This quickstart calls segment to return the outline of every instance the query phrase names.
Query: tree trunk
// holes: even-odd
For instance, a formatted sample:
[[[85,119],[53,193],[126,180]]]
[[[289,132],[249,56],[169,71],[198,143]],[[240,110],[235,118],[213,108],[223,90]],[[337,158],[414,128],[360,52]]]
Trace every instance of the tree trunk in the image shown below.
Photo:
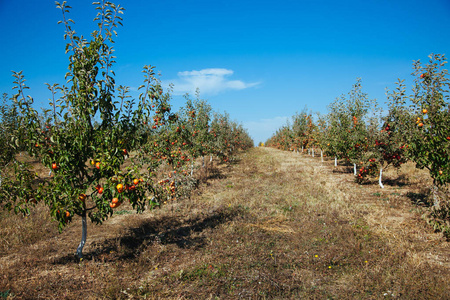
[[[383,168],[380,168],[379,179],[379,184],[381,188],[384,188],[384,185],[382,183],[382,174]]]
[[[315,157],[314,148],[312,148],[312,157]]]
[[[440,209],[440,202],[438,193],[438,189],[437,185],[433,183],[432,187],[431,188],[432,195],[433,201],[433,209],[437,210]]]
[[[321,162],[324,162],[323,157],[323,151],[321,149]]]
[[[337,157],[335,155],[335,167],[337,167]]]
[[[358,175],[357,174],[357,167],[355,162],[354,164],[354,176]]]
[[[80,260],[83,256],[82,251],[84,246],[86,242],[87,234],[87,224],[86,211],[84,211],[82,217],[82,237],[79,245],[77,249],[77,255]]]

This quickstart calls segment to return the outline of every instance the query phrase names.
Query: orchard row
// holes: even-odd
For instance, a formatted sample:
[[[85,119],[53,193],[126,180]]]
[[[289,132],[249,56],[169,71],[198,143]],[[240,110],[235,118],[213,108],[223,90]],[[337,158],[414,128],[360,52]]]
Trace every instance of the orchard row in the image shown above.
[[[228,162],[236,152],[253,146],[253,142],[242,126],[230,120],[227,114],[214,113],[208,103],[198,97],[193,100],[187,94],[185,106],[175,113],[170,106],[171,91],[164,91],[152,67],[146,65],[143,69],[143,84],[139,88],[140,94],[138,99],[131,98],[127,87],[116,84],[112,68],[114,64],[113,48],[115,29],[121,22],[122,7],[106,1],[96,3],[98,30],[93,31],[89,40],[77,35],[71,27],[72,21],[65,17],[71,8],[65,2],[56,4],[62,10],[67,42],[66,52],[70,54],[66,86],[48,85],[51,96],[49,108],[38,112],[33,106],[33,99],[26,94],[27,88],[23,72],[14,72],[14,95],[10,105],[6,94],[0,112],[2,117],[1,128],[0,163],[1,170],[0,205],[5,208],[27,214],[36,203],[44,202],[61,229],[77,215],[82,217],[82,240],[76,252],[80,258],[86,238],[86,218],[98,224],[113,214],[114,209],[126,201],[138,212],[181,197],[188,197],[196,180],[193,176],[194,162],[201,157],[217,157],[224,163]],[[50,170],[48,178],[37,178],[35,172],[18,158],[18,152],[26,152]]]
[[[379,176],[379,183],[382,188],[382,171],[388,167],[398,168],[407,161],[413,161],[418,168],[427,169],[434,182],[430,192],[434,202],[432,210],[436,220],[435,228],[450,231],[448,189],[450,178],[450,110],[449,93],[450,83],[444,55],[429,55],[430,61],[424,65],[419,61],[414,62],[414,84],[409,94],[402,80],[398,82],[395,91],[387,91],[387,111],[382,111],[375,100],[370,100],[367,94],[362,91],[361,80],[357,81],[349,93],[338,98],[328,106],[328,114],[314,117],[306,110],[293,116],[291,124],[282,127],[264,144],[268,146],[290,151],[314,151],[335,158],[335,165],[338,159],[343,159],[354,165],[355,180],[362,183],[372,176]]]

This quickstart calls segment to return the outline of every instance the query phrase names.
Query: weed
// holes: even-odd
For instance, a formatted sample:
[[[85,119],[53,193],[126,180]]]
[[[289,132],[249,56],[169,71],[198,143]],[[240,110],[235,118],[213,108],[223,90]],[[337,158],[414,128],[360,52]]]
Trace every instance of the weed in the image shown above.
[[[4,299],[9,298],[7,297],[11,295],[12,296],[14,295],[10,294],[11,291],[9,290],[7,290],[3,292],[0,292],[0,298],[6,298]]]

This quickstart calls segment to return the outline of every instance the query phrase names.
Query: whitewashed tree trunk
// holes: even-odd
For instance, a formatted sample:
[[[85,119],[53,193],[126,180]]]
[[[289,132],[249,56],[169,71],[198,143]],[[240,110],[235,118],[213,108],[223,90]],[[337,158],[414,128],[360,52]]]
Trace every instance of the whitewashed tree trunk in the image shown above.
[[[82,251],[84,246],[86,242],[87,234],[87,227],[86,212],[84,212],[82,216],[82,236],[81,241],[77,249],[77,255],[80,260],[83,256]]]
[[[205,168],[205,158],[206,157],[202,156],[202,168]]]
[[[314,147],[313,149],[312,147],[312,157],[315,157]]]
[[[193,174],[194,166],[194,162],[192,161],[191,166],[191,170],[190,175],[192,178]]]
[[[321,162],[324,162],[323,157],[323,151],[321,149]]]
[[[382,183],[382,174],[383,168],[380,168],[379,179],[379,184],[381,188],[384,188],[384,185]]]
[[[212,155],[210,155],[210,161],[211,163],[213,158]]]
[[[354,176],[358,175],[357,174],[357,167],[355,163],[354,164]]]
[[[337,167],[337,157],[335,157],[335,167]]]
[[[307,154],[310,155],[310,149],[308,147]]]
[[[302,154],[304,150],[303,144],[302,147]]]

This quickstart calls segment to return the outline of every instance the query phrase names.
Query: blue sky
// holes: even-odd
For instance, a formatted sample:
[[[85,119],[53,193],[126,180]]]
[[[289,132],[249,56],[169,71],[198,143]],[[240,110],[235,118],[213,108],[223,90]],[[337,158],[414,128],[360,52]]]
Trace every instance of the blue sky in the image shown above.
[[[307,106],[312,112],[327,113],[327,106],[337,97],[349,91],[358,77],[362,78],[363,90],[383,104],[385,100],[385,88],[394,88],[397,78],[411,80],[412,60],[426,61],[429,53],[443,53],[450,57],[450,0],[332,0],[280,0],[276,1],[224,0],[122,0],[114,2],[125,7],[123,27],[119,27],[116,42],[116,83],[135,88],[142,84],[142,67],[147,64],[154,65],[161,75],[164,84],[175,83],[173,107],[178,108],[184,101],[181,95],[187,92],[193,94],[197,86],[200,90],[202,98],[208,100],[215,111],[227,111],[233,119],[243,124],[256,142],[265,141],[296,112]],[[44,83],[63,83],[69,57],[64,53],[63,26],[56,23],[63,17],[52,0],[0,0],[0,93],[11,93],[12,81],[11,70],[23,71],[37,107],[46,107],[50,96]],[[78,33],[88,36],[96,27],[92,21],[96,13],[90,1],[74,0],[67,2],[73,7],[70,16],[76,23],[73,27]]]

